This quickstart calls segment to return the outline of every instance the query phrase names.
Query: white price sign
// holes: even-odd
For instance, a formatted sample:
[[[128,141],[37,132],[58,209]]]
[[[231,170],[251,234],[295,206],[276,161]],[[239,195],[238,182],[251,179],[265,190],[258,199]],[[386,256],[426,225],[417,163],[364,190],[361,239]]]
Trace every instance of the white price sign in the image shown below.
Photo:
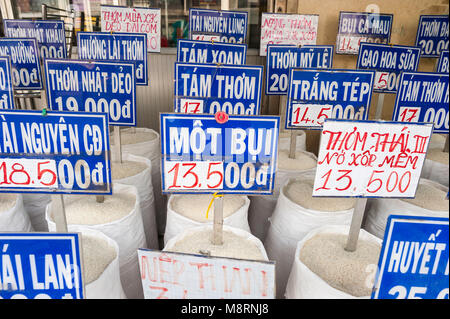
[[[25,186],[27,187],[40,188],[57,188],[58,182],[56,164],[55,160],[32,159],[18,158],[4,158],[0,160],[0,188],[5,187],[9,188],[14,187],[21,188]]]
[[[182,113],[190,113],[194,114],[198,113],[199,114],[204,113],[204,102],[203,100],[191,99],[180,99],[180,108],[179,112]]]
[[[168,190],[191,189],[223,189],[224,173],[223,162],[199,161],[188,162],[178,161],[166,161],[164,168],[165,185],[168,185]]]

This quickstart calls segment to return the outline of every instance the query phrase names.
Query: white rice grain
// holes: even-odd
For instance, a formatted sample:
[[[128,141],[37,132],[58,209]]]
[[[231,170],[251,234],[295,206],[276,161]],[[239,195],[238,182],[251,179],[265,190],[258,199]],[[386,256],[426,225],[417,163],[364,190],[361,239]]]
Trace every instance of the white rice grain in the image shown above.
[[[447,152],[443,152],[443,150],[435,148],[433,149],[429,149],[427,153],[426,159],[430,160],[443,164],[449,165],[449,153]]]
[[[419,183],[417,188],[416,195],[414,199],[400,199],[402,200],[416,206],[430,210],[435,211],[449,211],[449,202],[446,198],[447,192],[446,192],[431,185],[423,183]]]
[[[95,236],[86,234],[82,234],[82,246],[83,256],[84,276],[85,284],[88,284],[98,279],[110,263],[115,259],[117,255],[114,247],[110,245],[107,241]]]
[[[278,169],[282,169],[296,171],[311,169],[317,166],[317,161],[306,153],[299,151],[295,153],[295,158],[293,159],[289,158],[289,150],[279,150],[278,155]]]
[[[118,180],[129,177],[134,176],[142,172],[146,169],[149,167],[145,164],[145,163],[133,161],[122,161],[122,163],[120,163],[112,161],[111,164],[111,172],[112,180]]]
[[[151,141],[157,138],[158,137],[154,132],[148,131],[143,132],[141,131],[135,131],[134,133],[128,130],[127,131],[121,130],[121,145],[137,144],[140,143]],[[114,145],[114,137],[113,139],[111,135],[111,145]]]

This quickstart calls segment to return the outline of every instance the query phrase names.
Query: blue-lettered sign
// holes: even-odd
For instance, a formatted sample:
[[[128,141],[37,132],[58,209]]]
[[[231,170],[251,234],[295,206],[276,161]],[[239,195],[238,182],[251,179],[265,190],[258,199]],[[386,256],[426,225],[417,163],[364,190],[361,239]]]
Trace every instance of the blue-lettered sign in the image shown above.
[[[420,48],[408,46],[390,45],[367,43],[361,43],[358,55],[357,65],[357,69],[366,70],[372,70],[376,71],[374,86],[374,91],[382,93],[396,93],[399,85],[400,75],[402,71],[417,71],[420,57]]]
[[[362,120],[367,120],[368,117],[374,79],[374,71],[338,70],[308,70],[295,68],[291,68],[290,71],[286,113],[285,129],[321,129],[324,120],[328,118],[337,119]]]
[[[160,118],[162,161],[162,189],[164,193],[212,193],[271,194],[273,189],[276,166],[279,116],[229,116],[223,112],[216,115],[161,113]]]
[[[45,113],[38,111],[0,110],[0,152],[2,156],[0,160],[0,192],[58,193],[97,194],[111,194],[111,177],[109,159],[109,144],[108,119],[106,113],[62,112],[49,111]]]
[[[248,16],[248,12],[242,11],[231,11],[191,8],[189,11],[189,39],[195,40],[199,40],[234,43],[246,43]]]
[[[63,21],[47,20],[24,20],[6,19],[4,21],[5,37],[16,38],[36,38],[41,58],[67,58],[67,52],[65,30],[65,26]]]
[[[177,45],[177,62],[198,63],[203,63],[245,65],[246,63],[247,44],[236,44],[207,41],[203,41],[179,39]]]
[[[299,47],[291,45],[275,45],[269,44],[267,47],[266,70],[266,86],[265,91],[266,95],[286,95],[288,88],[288,84],[289,68],[295,67],[300,68],[306,68],[323,69],[332,68],[334,47],[331,45],[310,45]]]
[[[0,233],[0,247],[2,254],[0,261],[0,299],[83,299],[85,295],[83,282],[82,269],[80,236],[76,233]]]
[[[46,59],[44,63],[46,77],[46,81],[48,104],[51,109],[61,111],[71,111],[100,112],[109,113],[109,124],[120,126],[136,126],[136,98],[135,67],[134,63],[117,62],[95,61],[69,60]]]
[[[393,18],[393,14],[385,14],[361,12],[340,12],[339,21],[339,28],[336,45],[336,53],[341,54],[358,54],[359,47],[361,42],[366,42],[386,44],[390,43],[390,38]]]
[[[416,37],[415,45],[422,49],[422,57],[439,57],[441,51],[449,49],[449,15],[421,15],[419,21]]]
[[[15,89],[26,90],[38,90],[42,89],[41,72],[37,43],[36,39],[32,38],[0,38],[0,56],[11,56],[12,76],[13,85]]]
[[[118,33],[96,32],[77,32],[78,55],[79,59],[86,60],[111,61],[133,63],[135,64],[136,78],[136,85],[148,85],[147,50],[147,41],[146,34],[132,33]]]
[[[436,72],[443,73],[449,73],[449,50],[442,50],[441,53],[436,70]]]
[[[260,109],[262,85],[263,67],[250,65],[225,65],[185,63],[175,62],[175,83],[174,87],[175,103],[175,112],[190,113],[207,113],[214,114],[219,111],[223,111],[229,114],[256,115],[260,114]]]
[[[13,90],[12,77],[11,79],[12,74],[11,65],[9,55],[4,57],[0,57],[0,110],[5,109],[14,109],[14,101]]]
[[[389,215],[388,219],[379,260],[378,270],[372,295],[372,299],[449,299],[449,275],[448,271],[449,255],[449,218]]]
[[[423,122],[434,123],[434,133],[440,133],[449,134],[449,75],[441,73],[409,72],[403,72],[400,79],[399,89],[397,93],[392,120],[404,122]]]

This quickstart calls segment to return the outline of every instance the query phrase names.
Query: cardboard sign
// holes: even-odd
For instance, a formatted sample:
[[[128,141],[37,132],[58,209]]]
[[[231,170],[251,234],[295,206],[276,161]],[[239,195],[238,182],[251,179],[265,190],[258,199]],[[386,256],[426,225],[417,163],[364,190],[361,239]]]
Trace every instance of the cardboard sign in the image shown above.
[[[109,144],[108,123],[106,114],[88,114],[80,112],[49,112],[45,114],[39,111],[1,110],[0,115],[0,152],[2,156],[0,160],[0,192],[41,193],[62,194],[66,193],[89,194],[111,194],[111,176],[109,160]]]
[[[449,50],[449,15],[421,15],[418,26],[415,45],[422,49],[422,57],[439,57],[442,50]]]
[[[291,68],[290,72],[286,114],[286,129],[321,129],[324,120],[328,118],[341,119],[351,119],[366,120],[368,117],[374,78],[374,71],[333,70],[310,70]]]
[[[0,57],[0,110],[5,109],[14,109],[14,105],[13,86],[11,76],[12,73],[10,59],[9,55],[4,57]]]
[[[358,56],[357,69],[366,70],[376,70],[374,86],[374,91],[382,93],[396,93],[398,89],[401,71],[416,71],[419,63],[421,49],[417,47],[366,43],[361,43]]]
[[[136,126],[136,97],[135,66],[133,63],[115,62],[46,59],[44,65],[45,69],[48,104],[52,110],[64,111],[103,112],[109,114],[109,124],[119,126]]]
[[[246,43],[248,16],[248,12],[241,11],[216,10],[191,8],[189,11],[189,39],[196,40],[220,42],[233,43]]]
[[[147,52],[147,38],[146,34],[130,33],[123,33],[117,34],[94,32],[77,32],[78,54],[79,59],[86,60],[96,60],[100,61],[105,60],[119,62],[134,63],[136,74],[136,85],[148,85]]]
[[[143,33],[147,35],[147,48],[148,52],[160,52],[161,42],[161,10],[158,8],[132,8],[116,6],[101,5],[101,31],[111,33]]]
[[[260,56],[266,56],[268,44],[286,44],[299,46],[308,45],[315,45],[317,40],[317,35],[319,15],[313,15],[284,14],[274,13],[262,13],[261,22],[260,54]]]
[[[84,299],[84,286],[82,274],[81,248],[79,234],[73,233],[0,233],[0,247],[2,255],[0,259],[0,299]]]
[[[175,112],[188,113],[205,113],[214,114],[221,111],[231,114],[259,115],[260,110],[263,70],[263,66],[258,66],[242,65],[243,66],[232,65],[196,64],[175,62],[175,83],[174,87],[175,103]],[[196,103],[194,108],[192,103]]]
[[[38,90],[42,89],[41,70],[38,49],[36,39],[28,39],[22,38],[18,39],[10,38],[0,38],[0,56],[11,56],[12,76],[13,85],[15,89],[24,90]]]
[[[334,46],[322,46],[318,45],[314,46],[307,45],[300,47],[289,45],[281,45],[269,44],[267,47],[266,70],[266,95],[283,95],[287,94],[288,88],[288,84],[289,68],[302,68],[325,69],[332,68]]]
[[[393,197],[414,198],[432,131],[432,125],[427,123],[407,123],[375,121],[326,120],[323,125],[313,192],[313,196],[342,197]]]
[[[218,257],[208,257],[200,255],[178,253],[145,249],[138,249],[139,264],[145,299],[274,299],[275,291],[275,263],[271,262],[247,260]]]
[[[336,44],[336,53],[341,54],[358,54],[359,48],[361,42],[366,42],[382,44],[389,44],[393,18],[393,14],[365,13],[367,12],[340,12],[339,19],[339,27]]]
[[[441,73],[449,73],[449,50],[442,50],[441,53],[436,70],[436,72]]]
[[[372,299],[449,299],[449,219],[432,217],[390,215],[388,219],[378,266],[378,270],[372,295]]]
[[[36,38],[41,59],[48,58],[67,58],[67,51],[64,21],[46,20],[22,20],[6,19],[4,22],[4,27],[5,37],[14,38]]]
[[[440,133],[449,134],[449,75],[441,73],[407,72],[403,72],[400,79],[400,85],[396,98],[392,120],[406,122],[421,122],[434,123],[434,133]]]
[[[223,112],[215,115],[160,113],[162,160],[161,170],[162,174],[162,187],[163,193],[214,193],[218,191],[222,193],[253,194],[272,194],[276,166],[277,148],[279,125],[279,117],[273,116],[229,116]]]
[[[191,40],[179,39],[177,45],[177,62],[196,63],[228,64],[233,65],[245,65],[246,63],[247,44],[237,44],[214,42]]]

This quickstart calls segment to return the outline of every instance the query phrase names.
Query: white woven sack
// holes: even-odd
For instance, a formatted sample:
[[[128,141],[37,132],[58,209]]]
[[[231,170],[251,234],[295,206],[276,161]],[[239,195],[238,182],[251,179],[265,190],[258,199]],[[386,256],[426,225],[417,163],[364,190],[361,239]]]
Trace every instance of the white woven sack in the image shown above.
[[[446,136],[446,134],[439,134],[433,133],[430,140],[429,144],[428,149],[439,148],[437,149],[443,150],[445,146]]]
[[[151,161],[143,157],[126,153],[122,155],[122,160],[138,162],[146,164],[147,168],[141,172],[135,175],[120,179],[114,180],[112,181],[122,184],[135,186],[137,189],[139,194],[141,211],[143,222],[147,245],[148,248],[155,249],[159,249],[155,210],[153,189],[152,184],[152,165]]]
[[[291,201],[285,194],[284,189],[292,179],[289,179],[281,189],[280,194],[273,215],[269,220],[270,224],[264,244],[270,259],[276,261],[277,296],[281,297],[285,290],[289,272],[292,265],[296,247],[298,241],[302,240],[307,233],[316,228],[326,225],[350,225],[353,212],[353,208],[348,210],[329,212],[318,211],[307,209]]]
[[[10,209],[0,213],[0,232],[32,232],[33,230],[29,217],[24,208],[22,195],[18,193],[16,195],[16,201],[13,207]]]
[[[363,228],[370,233],[381,239],[384,238],[385,229],[388,217],[391,215],[426,216],[431,217],[440,217],[449,218],[449,211],[434,211],[426,209],[398,199],[382,198],[374,198],[368,200],[368,203],[363,224]],[[431,185],[446,192],[449,190],[446,187],[436,182],[421,178],[419,182],[420,183]]]
[[[172,238],[181,233],[186,229],[203,225],[213,223],[213,205],[209,213],[209,217],[210,221],[207,223],[198,222],[184,216],[183,216],[172,209],[172,203],[174,199],[178,196],[184,196],[179,194],[173,194],[169,199],[167,207],[167,221],[166,228],[164,236],[164,245]],[[245,231],[250,232],[250,229],[248,221],[248,210],[250,203],[250,199],[246,196],[242,195],[245,201],[244,205],[235,212],[227,217],[223,219],[223,224],[245,230]],[[206,214],[206,210],[204,213]]]
[[[299,258],[302,248],[307,240],[320,233],[343,234],[348,235],[349,231],[349,226],[335,225],[327,225],[313,230],[306,235],[302,240],[297,243],[294,260],[286,288],[285,297],[288,299],[369,299],[371,296],[357,297],[353,296],[347,293],[334,288],[327,283],[307,267]],[[382,241],[362,229],[360,229],[359,239],[376,243],[381,246]],[[370,272],[368,272],[368,277],[370,276]]]
[[[50,203],[51,199],[51,194],[41,194],[25,193],[22,194],[24,207],[29,217],[32,226],[34,231],[41,232],[48,232],[48,225],[45,219],[45,212],[46,206]]]
[[[290,131],[288,132],[280,132],[280,135],[278,143],[278,149],[281,150],[279,149],[289,150],[290,148],[290,138],[291,134]],[[306,135],[305,131],[301,130],[299,130],[295,132],[297,132],[296,141],[296,151],[302,151],[306,150]]]
[[[434,161],[426,158],[424,162],[423,168],[421,174],[421,178],[423,178],[431,180],[448,187],[449,185],[449,165]]]
[[[146,240],[144,232],[140,207],[140,200],[139,195],[135,186],[113,183],[113,193],[128,193],[133,194],[136,198],[136,202],[134,207],[129,214],[118,220],[109,223],[93,225],[79,225],[87,228],[97,230],[102,232],[107,236],[116,241],[119,247],[119,258],[121,278],[122,285],[126,295],[129,299],[143,298],[142,283],[140,276],[137,253],[137,248],[147,248]],[[50,231],[56,231],[56,226],[50,217],[51,203],[46,207],[46,218]],[[69,203],[74,199],[69,196],[64,196],[65,203]]]

